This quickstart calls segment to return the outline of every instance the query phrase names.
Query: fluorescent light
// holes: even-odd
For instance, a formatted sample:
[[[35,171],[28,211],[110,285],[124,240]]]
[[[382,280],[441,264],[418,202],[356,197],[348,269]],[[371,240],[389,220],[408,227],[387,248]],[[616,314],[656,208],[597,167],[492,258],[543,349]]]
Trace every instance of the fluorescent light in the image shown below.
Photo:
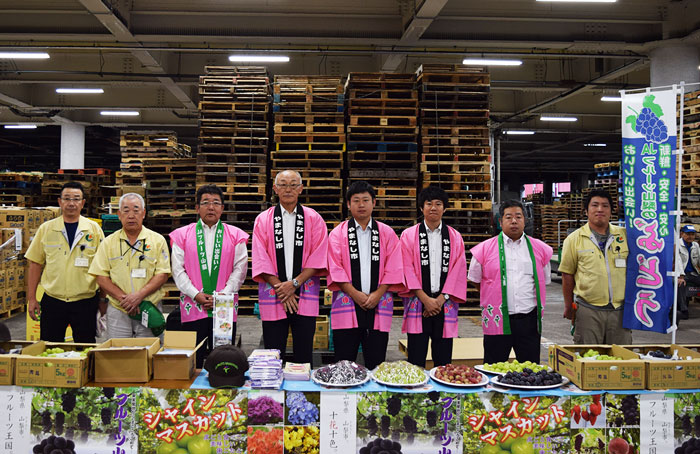
[[[229,55],[229,61],[234,62],[289,62],[290,58],[287,56],[248,55]]]
[[[549,121],[570,122],[574,122],[578,121],[576,117],[557,116],[545,115],[541,115],[540,120],[543,121]]]
[[[559,2],[578,3],[614,3],[618,1],[616,0],[537,0],[535,1],[542,2]]]
[[[15,124],[13,125],[7,124],[3,126],[6,129],[36,129],[38,125],[34,124]]]
[[[509,130],[505,131],[505,134],[510,135],[534,135],[535,133],[534,131],[518,130]]]
[[[44,52],[0,52],[0,58],[5,59],[46,59],[50,58],[49,54]]]
[[[622,100],[622,98],[618,96],[602,96],[601,99],[601,101],[610,102],[621,102]]]
[[[56,88],[56,93],[73,94],[101,94],[105,91],[101,88]]]
[[[136,111],[102,111],[101,110],[100,115],[107,116],[138,116],[140,112]]]
[[[608,145],[604,143],[585,143],[584,146],[587,147],[605,147]]]
[[[520,60],[489,59],[481,58],[465,58],[462,63],[464,65],[473,65],[496,66],[520,66],[523,62]]]

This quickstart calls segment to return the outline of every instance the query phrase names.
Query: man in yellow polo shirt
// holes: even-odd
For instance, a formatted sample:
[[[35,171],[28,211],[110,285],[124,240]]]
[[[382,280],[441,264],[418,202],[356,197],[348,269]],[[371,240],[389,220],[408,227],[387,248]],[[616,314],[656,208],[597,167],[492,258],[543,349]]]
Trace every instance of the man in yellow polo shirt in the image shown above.
[[[574,322],[574,342],[578,344],[630,344],[632,340],[631,330],[622,328],[626,274],[626,263],[629,252],[624,228],[611,225],[612,199],[606,190],[593,190],[584,200],[585,212],[588,218],[588,223],[570,234],[564,242],[559,270],[562,274],[562,284],[565,307],[564,317]]]
[[[40,338],[45,341],[63,342],[68,324],[72,329],[74,342],[94,343],[96,339],[96,313],[98,309],[97,283],[95,277],[87,273],[88,269],[97,250],[104,237],[103,232],[98,224],[80,215],[85,202],[83,187],[79,182],[72,181],[63,184],[58,202],[63,216],[43,223],[39,228],[25,255],[29,262],[27,285],[27,299],[29,315],[36,321],[41,313]],[[40,304],[36,298],[37,287],[40,281],[45,291]]]
[[[162,311],[161,301],[163,296],[162,286],[167,280],[170,273],[170,262],[167,244],[163,236],[143,226],[145,215],[145,203],[141,195],[129,192],[120,198],[118,215],[123,228],[108,236],[101,245],[89,269],[89,273],[96,276],[98,284],[108,295],[109,305],[107,309],[107,334],[108,338],[141,337],[152,337],[155,333],[140,321],[129,317],[139,315],[141,301],[148,301]]]

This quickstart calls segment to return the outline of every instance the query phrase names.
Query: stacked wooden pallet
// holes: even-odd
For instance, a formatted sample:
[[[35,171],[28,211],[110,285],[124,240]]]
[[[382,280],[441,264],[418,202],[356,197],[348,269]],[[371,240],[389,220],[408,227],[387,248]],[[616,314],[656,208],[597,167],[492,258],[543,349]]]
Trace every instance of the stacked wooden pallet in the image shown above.
[[[562,195],[560,199],[561,203],[567,206],[568,219],[575,220],[579,220],[583,218],[583,194],[579,191],[574,192],[569,192]]]
[[[24,207],[31,207],[38,206],[41,198],[41,181],[42,177],[40,173],[28,172],[2,172],[0,175],[0,205]]]
[[[611,195],[613,205],[611,219],[613,221],[624,218],[622,190],[622,181],[620,178],[620,161],[600,163],[594,165],[595,177],[592,188],[588,188],[588,190],[584,190],[584,197],[588,194],[591,189],[601,189],[606,191]]]
[[[526,197],[525,200],[532,203],[533,207],[533,236],[537,238],[542,239],[542,212],[541,208],[544,203],[544,193],[533,193]]]
[[[350,73],[345,86],[348,110],[347,121],[348,156],[347,161],[349,181],[366,180],[378,190],[377,202],[374,212],[376,217],[394,228],[399,232],[414,223],[416,218],[416,193],[418,186],[418,128],[417,124],[418,100],[414,74],[366,73]]]
[[[344,100],[343,86],[339,77],[319,76],[276,76],[273,87],[274,135],[274,147],[271,153],[273,179],[279,171],[291,169],[300,173],[305,188],[300,197],[300,202],[317,210],[331,229],[344,219],[343,212],[343,201],[344,187],[343,180],[345,143]]]
[[[143,169],[145,184],[145,194],[148,211],[146,223],[149,228],[163,235],[167,235],[175,229],[181,226],[186,225],[196,220],[196,214],[194,210],[195,202],[195,184],[196,158],[177,159],[161,158],[159,159],[151,159],[143,164]]]
[[[559,241],[558,231],[559,227],[559,221],[567,219],[568,215],[568,206],[561,203],[556,203],[552,205],[540,205],[541,221],[541,239],[556,251],[558,250],[559,245],[558,241]]]
[[[87,216],[97,218],[99,215],[102,199],[103,187],[109,187],[114,185],[114,176],[110,170],[100,168],[98,169],[86,169],[74,170],[62,169],[55,173],[43,173],[41,188],[41,200],[39,205],[44,206],[56,206],[61,193],[61,188],[67,181],[75,181],[80,182],[83,187],[86,202],[82,213]]]
[[[684,97],[684,117],[683,142],[684,154],[682,158],[681,191],[681,208],[683,212],[683,222],[700,223],[700,91],[686,93]]]
[[[270,85],[266,67],[206,66],[206,75],[200,76],[199,91],[200,98],[199,109],[200,144],[197,156],[197,187],[207,184],[215,184],[224,190],[224,212],[222,219],[252,233],[254,219],[266,206],[266,188],[268,180],[268,149],[270,133]]]

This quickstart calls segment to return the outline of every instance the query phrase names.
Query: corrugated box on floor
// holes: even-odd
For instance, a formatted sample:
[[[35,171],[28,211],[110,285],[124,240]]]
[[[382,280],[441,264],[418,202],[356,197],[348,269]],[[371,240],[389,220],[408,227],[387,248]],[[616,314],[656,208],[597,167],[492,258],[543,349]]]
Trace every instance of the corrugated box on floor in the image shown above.
[[[665,389],[695,389],[700,388],[700,353],[676,344],[659,346],[647,345],[630,345],[624,347],[635,353],[644,355],[652,351],[659,350],[665,354],[673,356],[676,351],[680,360],[654,359],[645,359],[646,367],[646,388],[650,390]]]
[[[92,357],[89,353],[86,357],[74,358],[39,357],[46,349],[59,347],[66,351],[82,351],[88,348],[94,348],[97,344],[54,343],[39,341],[22,349],[22,353],[15,359],[14,385],[77,388],[84,386],[89,380],[92,367]]]
[[[315,335],[328,336],[329,330],[329,317],[324,315],[316,317]]]
[[[7,207],[0,207],[0,228],[11,228],[28,229],[33,227],[33,214],[29,208]]]
[[[31,341],[14,341],[10,341],[0,342],[0,348],[4,353],[0,355],[0,385],[10,385],[14,384],[14,376],[15,358],[21,353],[21,349],[34,343]]]
[[[160,348],[160,339],[156,337],[146,338],[113,338],[101,344],[93,350],[95,361],[95,382],[113,382],[144,383],[150,381],[153,370],[153,356]]]
[[[554,370],[567,377],[581,389],[590,390],[615,389],[644,389],[645,383],[645,363],[633,352],[617,345],[551,345],[549,349],[549,364]],[[596,360],[583,358],[583,356],[590,348],[601,354],[623,358],[623,361],[613,360]],[[577,358],[576,353],[582,355]]]
[[[154,355],[153,360],[153,365],[154,379],[164,379],[187,380],[193,376],[195,371],[196,355],[197,350],[202,347],[206,340],[204,340],[198,344],[196,342],[197,333],[193,331],[165,331],[164,336],[163,348]]]

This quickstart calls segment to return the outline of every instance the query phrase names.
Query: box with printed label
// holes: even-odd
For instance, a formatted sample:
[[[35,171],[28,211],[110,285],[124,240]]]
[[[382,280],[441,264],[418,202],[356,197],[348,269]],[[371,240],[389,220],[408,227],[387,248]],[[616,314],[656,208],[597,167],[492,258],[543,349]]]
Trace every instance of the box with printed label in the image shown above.
[[[31,214],[32,210],[27,208],[7,207],[0,207],[0,228],[11,228],[28,229],[32,227],[33,223],[33,218]]]
[[[92,357],[84,351],[95,347],[97,344],[53,343],[40,341],[23,348],[21,354],[16,357],[15,363],[14,384],[22,386],[35,386],[76,388],[84,386],[89,380],[92,361]],[[49,349],[61,349],[65,352],[78,352],[77,357],[45,357],[39,356]]]
[[[194,374],[196,362],[196,351],[203,346],[206,340],[196,344],[196,332],[192,331],[165,331],[164,335],[163,348],[154,355],[153,360],[153,376],[155,380],[162,379],[189,380]]]
[[[643,359],[646,365],[646,388],[650,390],[665,389],[695,389],[700,388],[700,353],[676,344],[658,346],[650,345],[630,345],[624,347],[640,355],[644,355]],[[675,358],[677,359],[669,359],[665,357]]]
[[[21,353],[22,348],[32,344],[32,341],[5,341],[0,343],[0,350],[3,352],[0,355],[0,385],[12,385],[14,382],[14,370],[16,357]]]
[[[113,338],[101,344],[93,350],[95,361],[95,382],[144,383],[151,379],[153,372],[153,356],[160,350],[160,339],[156,337],[146,338]]]
[[[581,389],[590,390],[615,389],[644,389],[645,383],[645,363],[634,352],[616,345],[550,345],[549,350],[549,366],[556,371],[567,377]],[[592,349],[600,355],[607,355],[613,357],[622,358],[622,360],[599,360],[583,356]]]

